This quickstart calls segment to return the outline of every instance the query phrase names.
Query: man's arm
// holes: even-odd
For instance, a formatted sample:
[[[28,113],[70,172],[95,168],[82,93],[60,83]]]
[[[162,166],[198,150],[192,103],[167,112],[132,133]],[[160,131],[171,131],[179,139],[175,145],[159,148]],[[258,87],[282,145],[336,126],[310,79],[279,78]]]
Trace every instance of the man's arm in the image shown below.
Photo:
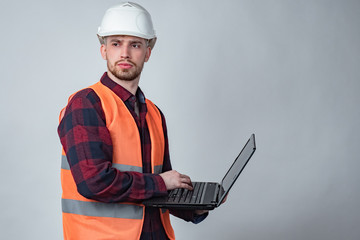
[[[87,198],[103,202],[119,202],[123,201],[138,202],[153,197],[162,196],[167,194],[166,186],[161,176],[154,174],[146,174],[135,172],[122,172],[112,167],[112,159],[113,149],[110,134],[106,126],[104,113],[102,109],[100,99],[92,89],[85,89],[75,94],[67,106],[64,116],[59,125],[58,130],[59,137],[64,149],[79,193]]]

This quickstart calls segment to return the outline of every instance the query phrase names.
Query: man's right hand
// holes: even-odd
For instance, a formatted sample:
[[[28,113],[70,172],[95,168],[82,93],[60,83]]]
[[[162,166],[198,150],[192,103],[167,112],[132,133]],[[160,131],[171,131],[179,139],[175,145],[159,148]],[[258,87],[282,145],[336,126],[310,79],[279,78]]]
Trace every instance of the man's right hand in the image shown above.
[[[190,177],[186,175],[182,174],[174,170],[172,170],[160,174],[160,175],[163,179],[165,183],[167,190],[172,190],[178,188],[184,188],[189,190],[193,190],[193,188]]]

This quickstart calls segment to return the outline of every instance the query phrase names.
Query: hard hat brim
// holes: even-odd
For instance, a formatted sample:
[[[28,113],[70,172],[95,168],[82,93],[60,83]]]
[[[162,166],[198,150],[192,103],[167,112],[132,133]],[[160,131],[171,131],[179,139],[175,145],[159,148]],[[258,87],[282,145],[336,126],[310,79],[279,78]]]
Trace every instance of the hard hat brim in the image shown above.
[[[148,46],[152,49],[153,49],[155,44],[157,40],[157,38],[155,35],[154,37],[149,39],[140,34],[138,34],[131,32],[111,32],[104,34],[97,34],[100,44],[105,44],[104,39],[105,37],[112,36],[120,36],[118,35],[125,36],[133,36],[145,39],[146,40],[148,40]]]

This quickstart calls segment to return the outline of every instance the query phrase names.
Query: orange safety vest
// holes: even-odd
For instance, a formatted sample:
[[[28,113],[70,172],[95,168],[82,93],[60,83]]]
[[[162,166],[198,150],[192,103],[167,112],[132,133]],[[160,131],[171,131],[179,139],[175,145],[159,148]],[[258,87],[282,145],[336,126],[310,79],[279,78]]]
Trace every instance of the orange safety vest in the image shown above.
[[[139,239],[142,231],[145,209],[144,205],[126,202],[114,203],[104,203],[86,198],[79,194],[63,149],[62,154],[61,181],[63,193],[62,194],[62,208],[64,239],[70,240],[71,239],[77,240],[82,239],[90,240]],[[113,146],[113,158],[112,167],[122,171],[131,171],[142,172],[142,161],[140,137],[137,126],[131,114],[121,99],[111,90],[100,82],[89,87],[99,96],[105,115],[107,128],[109,129]],[[163,161],[165,143],[160,112],[152,102],[146,99],[146,103],[148,110],[146,117],[151,139],[151,155],[152,173],[161,173]],[[167,236],[171,239],[175,239],[174,231],[171,225],[168,210],[160,209],[161,220]],[[60,114],[60,120],[62,119],[65,107]]]

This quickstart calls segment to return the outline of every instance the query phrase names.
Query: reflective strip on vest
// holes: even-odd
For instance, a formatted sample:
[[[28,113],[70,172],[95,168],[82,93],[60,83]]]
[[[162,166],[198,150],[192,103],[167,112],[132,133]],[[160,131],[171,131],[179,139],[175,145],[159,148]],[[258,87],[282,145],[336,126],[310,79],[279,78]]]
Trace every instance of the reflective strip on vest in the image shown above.
[[[70,167],[66,156],[64,155],[62,155],[61,158],[61,169],[68,170],[70,170]]]
[[[126,204],[113,203],[91,202],[83,201],[68,199],[62,199],[62,211],[65,213],[69,213],[87,216],[100,217],[122,218],[127,219],[137,219],[141,220],[143,217],[143,207],[138,205]]]
[[[142,173],[143,171],[142,167],[133,166],[121,164],[114,163],[113,162],[112,167],[117,169],[121,171],[132,171]]]
[[[113,167],[121,171],[131,171],[138,172],[142,173],[142,167],[132,166],[128,165],[118,164],[113,163],[112,166]],[[61,162],[61,168],[65,170],[70,170],[70,167],[66,156],[64,155],[62,155]],[[159,174],[162,173],[162,165],[156,165],[158,166],[154,166],[154,172],[155,174]]]
[[[162,167],[164,166],[160,165],[156,165],[158,166],[154,166],[154,172],[155,174],[159,174],[162,173]]]

